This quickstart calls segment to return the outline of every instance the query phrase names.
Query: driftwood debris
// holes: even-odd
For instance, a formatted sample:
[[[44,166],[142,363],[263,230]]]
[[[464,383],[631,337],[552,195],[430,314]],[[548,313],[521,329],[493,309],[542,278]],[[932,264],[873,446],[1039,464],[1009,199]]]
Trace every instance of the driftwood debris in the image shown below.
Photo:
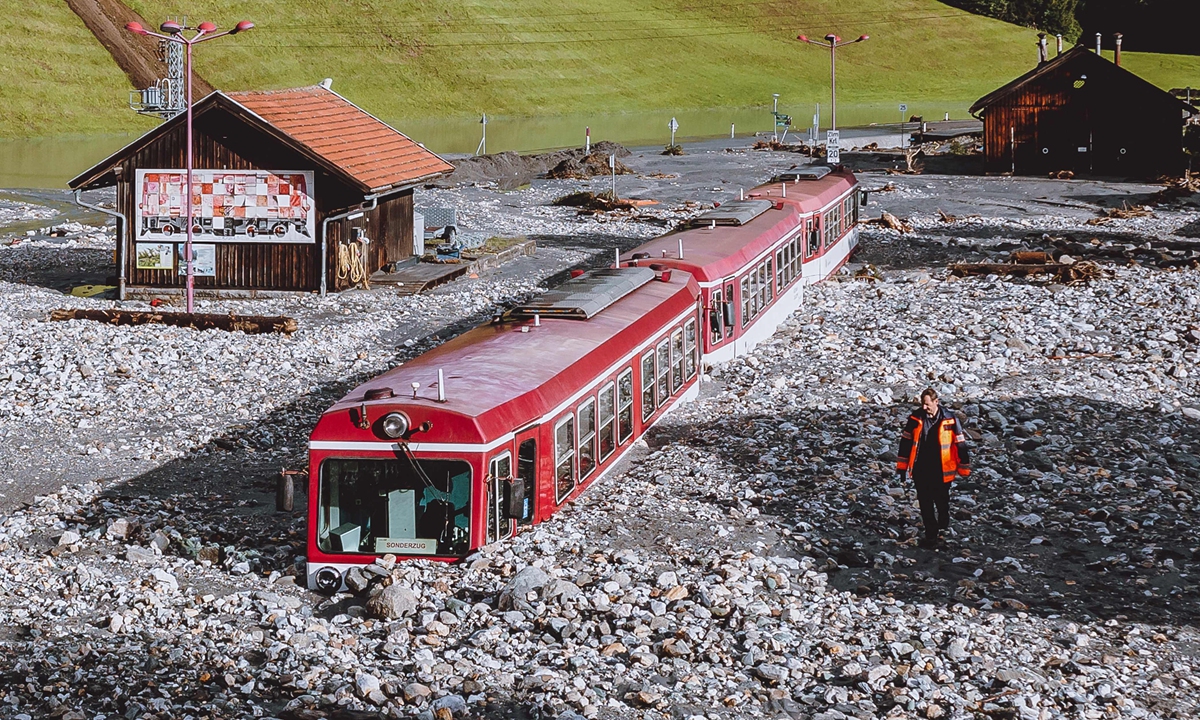
[[[913,227],[907,222],[898,218],[887,211],[883,211],[879,219],[867,221],[872,224],[877,224],[890,229],[904,233],[913,231]]]
[[[299,329],[295,319],[282,316],[239,316],[234,314],[198,313],[168,313],[149,311],[75,309],[55,309],[50,316],[51,321],[61,321],[77,319],[90,320],[116,325],[131,325],[160,324],[204,330],[215,329],[230,331],[239,331],[249,334],[277,333],[290,334]]]
[[[1076,284],[1103,277],[1107,274],[1100,266],[1093,262],[1087,261],[1057,262],[1050,261],[1047,254],[1039,252],[1014,252],[1014,262],[1004,263],[956,263],[949,266],[951,274],[959,277],[987,275],[1022,277],[1041,275],[1051,275],[1058,281],[1067,284]]]

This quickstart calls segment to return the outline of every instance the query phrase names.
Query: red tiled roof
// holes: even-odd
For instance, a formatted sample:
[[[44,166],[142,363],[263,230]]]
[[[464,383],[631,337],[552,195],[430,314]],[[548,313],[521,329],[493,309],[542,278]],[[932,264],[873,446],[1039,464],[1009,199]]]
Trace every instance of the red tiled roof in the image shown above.
[[[294,140],[373,191],[411,183],[451,171],[453,166],[393,128],[367,113],[333,91],[319,86],[274,91],[226,93],[227,97],[249,110]]]

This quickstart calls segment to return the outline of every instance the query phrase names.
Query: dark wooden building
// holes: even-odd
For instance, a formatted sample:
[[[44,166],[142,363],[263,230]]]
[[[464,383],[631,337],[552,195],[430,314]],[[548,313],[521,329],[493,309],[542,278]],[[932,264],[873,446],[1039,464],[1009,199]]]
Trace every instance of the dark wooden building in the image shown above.
[[[453,169],[443,159],[327,88],[313,87],[267,92],[213,93],[195,104],[193,124],[193,269],[197,291],[234,291],[239,292],[343,290],[387,264],[413,255],[413,194],[415,186]],[[68,183],[76,191],[115,186],[119,224],[118,254],[120,293],[180,289],[185,285],[184,239],[186,232],[185,115],[180,115],[149,132]]]
[[[1042,63],[1027,73],[982,98],[969,109],[972,115],[983,120],[985,165],[988,172],[1036,175],[1065,170],[1081,173],[1141,177],[1183,174],[1185,166],[1182,144],[1183,124],[1197,110],[1120,66],[1080,45]]]

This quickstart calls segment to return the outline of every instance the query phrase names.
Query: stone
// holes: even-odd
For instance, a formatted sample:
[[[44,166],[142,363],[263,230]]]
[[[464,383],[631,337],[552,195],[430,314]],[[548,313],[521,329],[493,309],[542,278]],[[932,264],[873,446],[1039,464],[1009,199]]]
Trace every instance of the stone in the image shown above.
[[[419,598],[408,588],[398,583],[394,583],[385,587],[367,601],[366,607],[371,616],[386,620],[397,620],[414,614],[420,605]]]
[[[124,518],[118,518],[111,523],[106,530],[106,534],[111,538],[121,540],[125,539],[128,535],[131,529],[131,524],[129,520]]]
[[[80,542],[81,538],[80,534],[74,531],[69,530],[64,532],[59,538],[57,544],[60,546],[68,546],[76,544]]]
[[[355,687],[360,697],[367,697],[373,693],[379,691],[381,688],[380,680],[372,674],[362,671],[358,671],[354,676]]]
[[[405,685],[403,689],[403,696],[406,701],[413,704],[422,704],[431,696],[431,690],[427,685],[420,683],[413,682]]]
[[[540,568],[530,565],[517,572],[506,584],[499,596],[499,608],[504,609],[512,608],[515,600],[524,600],[529,593],[545,586],[550,579],[546,572]]]

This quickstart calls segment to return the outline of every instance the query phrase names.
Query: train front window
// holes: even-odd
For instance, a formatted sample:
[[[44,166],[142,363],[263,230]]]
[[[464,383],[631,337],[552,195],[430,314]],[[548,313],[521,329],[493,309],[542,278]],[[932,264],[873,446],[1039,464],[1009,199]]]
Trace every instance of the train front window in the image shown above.
[[[466,554],[469,544],[471,486],[471,466],[460,460],[415,460],[402,457],[389,459],[328,459],[321,464],[318,545],[322,551],[332,553],[462,556]]]

